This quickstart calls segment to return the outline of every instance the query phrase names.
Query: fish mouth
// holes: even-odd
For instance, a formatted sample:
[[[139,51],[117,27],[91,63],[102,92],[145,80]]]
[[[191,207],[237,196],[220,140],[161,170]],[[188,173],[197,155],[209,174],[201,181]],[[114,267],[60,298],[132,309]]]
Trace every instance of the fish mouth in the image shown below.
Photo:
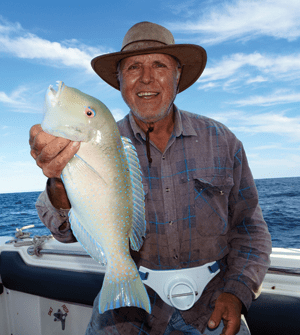
[[[78,124],[78,127],[71,126],[67,125],[62,126],[62,127],[50,125],[47,125],[47,122],[43,122],[41,125],[42,129],[47,133],[54,136],[63,138],[68,139],[72,141],[87,142],[90,140],[90,135],[83,132],[80,128],[80,124]]]
[[[61,81],[57,81],[56,84],[58,88],[57,91],[54,89],[52,85],[49,86],[47,91],[46,96],[51,104],[56,104],[65,87],[65,84]]]

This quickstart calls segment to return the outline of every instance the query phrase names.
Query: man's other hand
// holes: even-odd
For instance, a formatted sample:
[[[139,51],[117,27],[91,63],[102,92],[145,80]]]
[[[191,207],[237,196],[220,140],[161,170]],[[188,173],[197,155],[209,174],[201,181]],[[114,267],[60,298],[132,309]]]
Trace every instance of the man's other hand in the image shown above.
[[[242,303],[237,297],[232,294],[228,293],[222,293],[217,299],[215,304],[215,308],[212,314],[208,323],[208,327],[213,329],[217,327],[223,318],[224,327],[222,331],[221,335],[233,335],[237,334],[240,328],[241,319]]]

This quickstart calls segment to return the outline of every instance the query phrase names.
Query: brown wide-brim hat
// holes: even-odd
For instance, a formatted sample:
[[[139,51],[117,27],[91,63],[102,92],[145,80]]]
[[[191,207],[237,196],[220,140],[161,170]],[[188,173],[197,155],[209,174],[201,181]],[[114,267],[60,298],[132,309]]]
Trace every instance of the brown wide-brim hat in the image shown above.
[[[137,55],[158,53],[172,56],[178,59],[181,65],[181,75],[178,92],[182,92],[193,84],[200,76],[204,70],[207,59],[206,51],[200,46],[192,44],[175,44],[174,38],[171,32],[167,29],[157,24],[149,22],[140,22],[131,27],[126,34],[123,41],[121,51],[102,55],[94,58],[91,63],[94,70],[104,81],[116,89],[120,90],[117,78],[117,67],[119,62],[125,58]]]

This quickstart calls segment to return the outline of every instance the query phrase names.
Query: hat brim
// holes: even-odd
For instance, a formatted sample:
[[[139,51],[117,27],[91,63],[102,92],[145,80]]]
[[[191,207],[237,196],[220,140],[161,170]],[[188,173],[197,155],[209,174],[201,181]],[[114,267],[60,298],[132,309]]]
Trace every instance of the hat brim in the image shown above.
[[[120,90],[117,78],[117,66],[119,61],[125,58],[137,55],[158,53],[165,54],[176,57],[180,62],[183,68],[179,84],[179,93],[191,86],[201,75],[206,65],[207,59],[206,51],[200,46],[192,44],[176,44],[172,45],[157,47],[118,52],[101,55],[92,59],[91,64],[95,72],[107,83],[116,89]]]

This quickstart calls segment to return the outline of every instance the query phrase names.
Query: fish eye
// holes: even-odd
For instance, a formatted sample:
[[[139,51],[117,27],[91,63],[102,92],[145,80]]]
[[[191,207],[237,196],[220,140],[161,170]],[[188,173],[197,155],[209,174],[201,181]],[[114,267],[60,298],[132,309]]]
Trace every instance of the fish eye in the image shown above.
[[[96,113],[92,108],[88,107],[87,107],[84,112],[87,116],[87,117],[91,118],[95,117]]]

